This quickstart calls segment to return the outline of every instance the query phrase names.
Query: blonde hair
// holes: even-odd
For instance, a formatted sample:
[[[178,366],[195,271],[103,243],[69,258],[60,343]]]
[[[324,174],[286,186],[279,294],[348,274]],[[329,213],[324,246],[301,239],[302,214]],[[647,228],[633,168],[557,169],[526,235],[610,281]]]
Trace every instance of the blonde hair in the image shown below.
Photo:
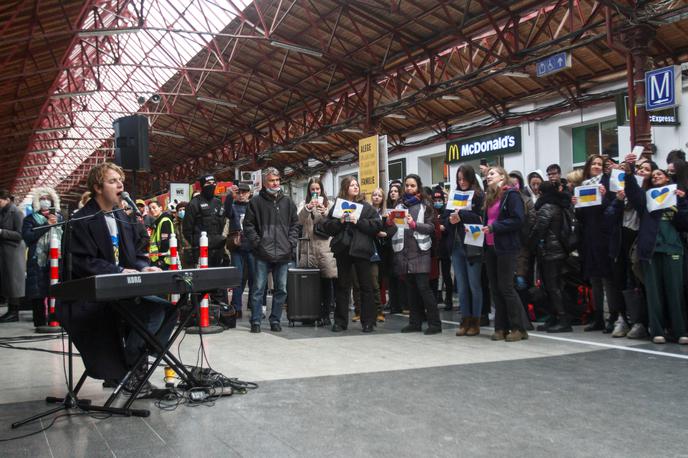
[[[87,178],[87,187],[93,197],[96,195],[96,186],[103,188],[105,174],[107,170],[111,170],[119,174],[122,179],[125,177],[124,170],[116,164],[109,162],[104,162],[93,167],[90,171]]]
[[[570,172],[566,175],[566,179],[569,185],[571,185],[575,187],[579,186],[582,182],[584,178],[584,173],[582,169],[578,169]]]
[[[497,166],[493,166],[488,168],[486,176],[493,170],[504,178],[502,180],[498,185],[488,185],[486,191],[486,208],[490,207],[501,197],[502,193],[502,188],[508,179],[508,175],[506,171],[503,167]]]
[[[371,192],[370,201],[371,204],[374,208],[382,210],[384,212],[386,209],[386,195],[384,189],[380,188],[377,188]],[[373,204],[372,199],[372,195],[376,193],[379,193],[382,197],[382,201],[380,206],[379,207]]]

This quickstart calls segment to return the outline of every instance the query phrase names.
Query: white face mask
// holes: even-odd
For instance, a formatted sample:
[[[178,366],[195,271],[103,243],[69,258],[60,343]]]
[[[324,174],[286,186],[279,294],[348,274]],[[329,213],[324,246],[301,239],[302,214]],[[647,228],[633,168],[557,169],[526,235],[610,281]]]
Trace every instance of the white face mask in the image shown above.
[[[45,199],[41,199],[39,202],[41,210],[42,209],[48,209],[51,207],[52,203],[50,200]]]

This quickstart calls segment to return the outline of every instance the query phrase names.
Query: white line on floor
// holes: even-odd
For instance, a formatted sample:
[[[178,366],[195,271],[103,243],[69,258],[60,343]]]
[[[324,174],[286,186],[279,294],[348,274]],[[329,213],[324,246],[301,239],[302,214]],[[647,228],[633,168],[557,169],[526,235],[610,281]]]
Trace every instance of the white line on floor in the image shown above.
[[[615,345],[568,338],[537,333],[529,332],[528,335],[530,336],[554,340],[573,343],[595,346],[606,348],[654,355],[657,356],[669,357],[688,360],[688,355],[684,355],[672,353],[644,349],[632,347]],[[442,320],[442,323],[460,326],[461,323],[447,320]],[[483,330],[485,327],[481,327]]]

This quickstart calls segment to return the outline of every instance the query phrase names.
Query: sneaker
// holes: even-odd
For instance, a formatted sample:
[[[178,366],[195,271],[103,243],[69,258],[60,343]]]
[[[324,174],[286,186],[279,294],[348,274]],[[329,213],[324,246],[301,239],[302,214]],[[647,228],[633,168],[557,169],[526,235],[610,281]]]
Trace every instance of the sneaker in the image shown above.
[[[506,336],[506,335],[505,331],[501,330],[495,330],[491,336],[492,337],[490,337],[492,341],[500,341],[505,340]]]
[[[666,342],[666,340],[664,336],[656,336],[652,338],[652,342],[655,344],[665,344]]]
[[[522,331],[518,330],[512,330],[504,339],[508,342],[514,342],[522,340],[524,340],[524,333]],[[525,337],[526,340],[528,338],[526,337]]]
[[[613,331],[612,333],[612,337],[617,338],[624,337],[628,334],[629,330],[629,327],[626,321],[621,318],[619,318],[614,325]]]
[[[688,345],[688,336],[683,336],[678,339],[678,344],[681,345]]]
[[[272,332],[281,332],[282,330],[280,323],[276,322],[270,324],[270,328]]]
[[[251,326],[250,333],[260,333],[261,331],[261,327],[259,323],[252,323]]]
[[[645,327],[642,323],[635,323],[631,328],[631,329],[626,335],[627,338],[632,339],[645,339],[648,335],[647,331]]]
[[[383,313],[378,313],[377,316],[377,322],[382,323],[386,322],[385,321],[385,317]]]
[[[352,322],[359,322],[360,320],[360,314],[356,313],[356,315],[355,313],[352,319]]]

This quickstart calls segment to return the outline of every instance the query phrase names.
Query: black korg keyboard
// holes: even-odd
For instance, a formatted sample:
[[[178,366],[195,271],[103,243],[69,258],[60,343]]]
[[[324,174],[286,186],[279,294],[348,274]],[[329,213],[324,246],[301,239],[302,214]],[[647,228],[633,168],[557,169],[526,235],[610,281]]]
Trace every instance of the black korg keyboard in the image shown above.
[[[176,271],[145,272],[98,275],[60,283],[50,287],[50,294],[58,299],[71,300],[105,301],[123,299],[142,296],[192,292],[203,292],[217,289],[232,288],[238,286],[241,280],[238,270],[234,267],[217,267],[202,269],[188,269]]]

